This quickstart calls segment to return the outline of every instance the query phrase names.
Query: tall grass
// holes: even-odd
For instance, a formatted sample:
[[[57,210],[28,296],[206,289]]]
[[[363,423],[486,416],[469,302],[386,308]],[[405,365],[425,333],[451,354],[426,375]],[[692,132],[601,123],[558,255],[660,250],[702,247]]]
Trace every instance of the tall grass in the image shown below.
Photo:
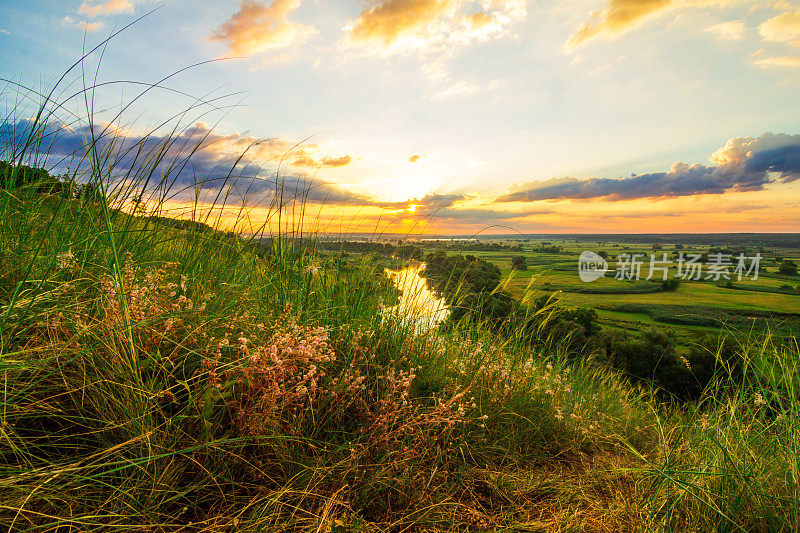
[[[7,531],[166,530],[338,531],[477,530],[797,530],[798,346],[742,345],[735,363],[721,368],[714,386],[698,404],[665,406],[648,389],[634,386],[590,361],[576,361],[555,338],[535,343],[513,323],[499,329],[473,320],[421,331],[411,322],[382,311],[396,296],[381,272],[364,259],[343,267],[315,248],[306,190],[288,191],[278,172],[266,195],[252,196],[254,170],[244,153],[206,176],[191,174],[192,162],[207,148],[201,138],[186,142],[193,119],[208,112],[224,112],[216,99],[197,98],[186,109],[129,142],[125,120],[134,103],[152,91],[167,90],[164,80],[150,85],[102,122],[92,95],[102,84],[89,80],[84,57],[45,96],[9,83],[2,98],[10,103],[0,158],[14,165],[0,192],[0,523]],[[22,165],[45,168],[75,183],[82,194],[48,194],[41,182],[15,186]],[[158,217],[178,216],[240,232],[206,231],[202,225],[178,226]],[[70,95],[61,84],[74,72],[82,89]],[[263,219],[253,219],[255,204],[263,206]],[[190,207],[171,212],[178,198]],[[538,310],[544,322],[552,306]]]

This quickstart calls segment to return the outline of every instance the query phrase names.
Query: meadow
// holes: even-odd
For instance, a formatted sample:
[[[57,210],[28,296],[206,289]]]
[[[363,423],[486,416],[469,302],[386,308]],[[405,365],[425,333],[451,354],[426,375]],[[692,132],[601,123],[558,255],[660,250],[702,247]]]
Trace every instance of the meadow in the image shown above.
[[[800,250],[792,247],[749,248],[745,256],[749,258],[761,252],[763,268],[756,279],[751,275],[739,280],[733,272],[736,263],[729,269],[731,284],[725,285],[727,279],[705,280],[707,267],[699,280],[683,279],[675,291],[659,291],[658,283],[663,277],[662,272],[654,272],[654,282],[648,282],[650,254],[655,254],[659,260],[665,252],[669,260],[667,278],[675,278],[678,274],[677,254],[709,254],[710,250],[743,250],[734,242],[726,243],[724,235],[716,238],[717,244],[683,244],[678,236],[671,245],[625,241],[625,235],[603,242],[568,239],[560,240],[542,236],[531,239],[482,239],[486,244],[497,243],[514,249],[495,251],[459,251],[456,239],[453,253],[467,253],[497,265],[503,273],[502,288],[518,299],[531,290],[555,296],[566,306],[593,308],[598,312],[600,323],[607,327],[635,330],[654,325],[672,331],[686,347],[705,334],[723,329],[751,331],[772,328],[782,333],[796,334],[800,329],[800,276],[778,274],[779,263],[788,259],[800,264]],[[578,258],[583,251],[604,251],[615,258],[621,253],[644,254],[640,280],[615,279],[615,271],[591,283],[582,282],[578,275]],[[525,256],[526,270],[512,268],[512,257]],[[559,253],[542,252],[542,247],[558,246],[562,249]],[[433,251],[422,239],[419,244],[425,251]],[[614,269],[617,265],[616,260],[609,260],[609,268]]]
[[[294,213],[305,213],[308,196],[286,197],[278,186],[267,199],[267,221],[250,219],[250,210],[226,203],[241,188],[243,176],[230,172],[197,184],[218,189],[219,203],[182,211],[183,223],[170,210],[170,191],[195,152],[171,138],[133,148],[145,152],[131,163],[114,130],[100,125],[71,158],[49,152],[53,122],[66,103],[29,93],[41,106],[25,130],[0,148],[0,264],[0,525],[8,531],[304,531],[312,532],[467,531],[791,531],[800,528],[800,456],[796,437],[800,427],[800,349],[795,338],[764,335],[740,338],[730,353],[712,349],[713,377],[699,398],[684,403],[662,398],[652,384],[637,382],[589,357],[578,358],[569,344],[540,337],[557,303],[530,310],[542,329],[507,327],[468,313],[444,327],[421,329],[386,310],[398,297],[380,264],[367,254],[333,255]],[[750,309],[792,311],[796,296],[687,284],[674,293],[626,295],[613,303],[670,304],[712,306],[716,292]],[[576,286],[569,278],[577,245],[566,255],[528,254],[552,285]],[[537,270],[511,275],[504,254],[484,256],[505,268],[506,285],[523,298]],[[221,231],[214,217],[222,209],[236,217],[234,227],[260,227],[259,232]],[[610,310],[642,322],[645,314]],[[94,124],[91,106],[81,120]]]

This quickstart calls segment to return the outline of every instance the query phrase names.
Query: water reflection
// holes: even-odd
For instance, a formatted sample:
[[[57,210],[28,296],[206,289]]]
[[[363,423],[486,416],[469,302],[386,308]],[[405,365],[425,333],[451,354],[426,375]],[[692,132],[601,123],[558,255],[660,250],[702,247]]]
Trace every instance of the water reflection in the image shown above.
[[[399,300],[399,304],[387,309],[390,313],[396,313],[407,319],[412,320],[417,323],[417,327],[424,329],[429,329],[440,323],[448,317],[449,311],[444,300],[437,297],[435,293],[428,289],[426,281],[420,274],[425,268],[425,263],[417,262],[400,270],[392,270],[386,269],[386,273],[393,282],[396,288],[402,291]]]

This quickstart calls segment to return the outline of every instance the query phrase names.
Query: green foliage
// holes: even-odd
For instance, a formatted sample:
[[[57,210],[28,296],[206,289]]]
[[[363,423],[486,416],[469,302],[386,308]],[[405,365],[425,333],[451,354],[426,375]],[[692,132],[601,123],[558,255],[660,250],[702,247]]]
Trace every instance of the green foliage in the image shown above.
[[[631,378],[654,383],[663,390],[678,396],[685,396],[685,387],[690,381],[691,376],[687,368],[678,358],[673,341],[665,332],[654,329],[646,329],[639,336],[611,330],[604,330],[595,337],[592,344],[596,351],[596,360],[602,364],[606,364],[621,371]]]
[[[661,291],[674,291],[678,289],[680,285],[680,280],[676,278],[668,278],[670,279],[663,280],[661,284]]]
[[[523,255],[520,255],[512,257],[511,262],[511,266],[513,270],[518,270],[523,271],[527,270],[527,266],[526,257]]]
[[[778,273],[782,275],[786,275],[793,276],[798,274],[798,269],[797,264],[791,260],[787,259],[780,262],[778,269]]]

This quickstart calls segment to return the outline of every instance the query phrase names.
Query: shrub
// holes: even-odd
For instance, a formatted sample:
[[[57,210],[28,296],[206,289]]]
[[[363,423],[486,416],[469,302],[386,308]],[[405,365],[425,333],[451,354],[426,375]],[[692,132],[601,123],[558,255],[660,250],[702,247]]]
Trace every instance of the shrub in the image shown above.
[[[514,256],[511,260],[511,266],[513,270],[520,270],[522,271],[527,270],[527,266],[526,257],[523,255]]]
[[[777,270],[779,274],[792,276],[797,275],[798,271],[797,264],[793,261],[789,259],[781,261]]]
[[[662,281],[661,286],[661,291],[673,291],[677,290],[680,285],[680,280],[675,278],[671,278]]]

